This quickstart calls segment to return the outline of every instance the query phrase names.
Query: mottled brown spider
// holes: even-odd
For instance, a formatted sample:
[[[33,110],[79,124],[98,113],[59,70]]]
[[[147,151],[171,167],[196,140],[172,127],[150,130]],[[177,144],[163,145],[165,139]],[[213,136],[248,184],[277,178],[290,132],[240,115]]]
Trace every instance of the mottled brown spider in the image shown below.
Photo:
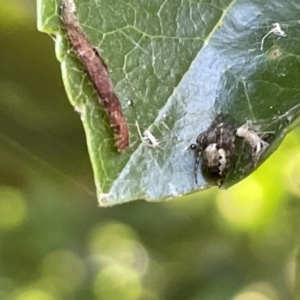
[[[228,121],[226,116],[219,114],[214,120],[207,130],[199,134],[196,140],[197,144],[191,144],[190,149],[198,151],[197,157],[195,161],[194,170],[195,181],[198,185],[197,173],[200,162],[200,157],[202,157],[202,164],[201,168],[203,173],[213,180],[219,185],[221,184],[232,165],[231,159],[235,152],[235,147],[234,143],[236,138],[235,129],[232,124]]]

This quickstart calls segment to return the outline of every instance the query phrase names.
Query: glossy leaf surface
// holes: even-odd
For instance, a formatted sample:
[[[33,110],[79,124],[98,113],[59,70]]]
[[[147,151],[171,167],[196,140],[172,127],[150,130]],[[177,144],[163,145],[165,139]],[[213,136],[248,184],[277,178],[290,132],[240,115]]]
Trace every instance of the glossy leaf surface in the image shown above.
[[[59,1],[38,0],[38,26],[41,31],[56,35],[56,53],[62,67],[63,79],[70,102],[80,114],[85,130],[100,204],[109,206],[137,199],[156,201],[193,192],[209,185],[199,173],[199,183],[196,187],[193,171],[195,156],[188,148],[195,140],[198,134],[206,129],[218,113],[228,114],[237,127],[249,120],[260,125],[258,129],[275,132],[273,141],[261,160],[265,160],[277,147],[288,130],[294,126],[300,110],[300,64],[299,60],[300,46],[299,1],[293,0],[288,2],[276,1],[225,1],[187,1],[171,0],[139,1],[135,0],[119,1],[115,0],[75,1],[81,25],[91,42],[98,50],[108,66],[112,80],[130,129],[130,146],[122,155],[115,150],[112,131],[105,112],[81,64],[72,52],[61,23]],[[225,188],[244,178],[251,170],[245,169],[250,163],[242,145],[238,162],[224,183]],[[136,121],[142,130],[149,129],[159,143],[158,147],[152,147],[139,137]],[[284,34],[269,33],[273,28],[273,23],[278,23]]]

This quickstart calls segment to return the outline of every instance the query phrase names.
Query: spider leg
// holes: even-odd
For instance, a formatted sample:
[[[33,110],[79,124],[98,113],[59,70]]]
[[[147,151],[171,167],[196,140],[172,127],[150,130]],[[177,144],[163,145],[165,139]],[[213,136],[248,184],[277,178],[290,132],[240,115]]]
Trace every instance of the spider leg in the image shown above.
[[[197,172],[199,167],[201,154],[201,151],[199,151],[197,157],[195,161],[194,169],[194,173],[195,181],[196,185],[198,185]]]

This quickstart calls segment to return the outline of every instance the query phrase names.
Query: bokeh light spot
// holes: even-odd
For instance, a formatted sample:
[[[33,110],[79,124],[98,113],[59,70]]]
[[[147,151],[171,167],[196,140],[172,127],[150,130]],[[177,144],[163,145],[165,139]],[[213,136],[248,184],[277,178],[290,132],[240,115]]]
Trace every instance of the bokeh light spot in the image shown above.
[[[26,290],[22,292],[19,293],[19,295],[12,299],[17,300],[56,300],[51,295],[43,291],[34,289],[30,289],[32,290]]]
[[[30,20],[32,10],[30,9],[34,7],[29,6],[30,2],[28,1],[11,0],[7,2],[5,1],[1,1],[0,8],[1,27],[5,27],[10,28],[13,26],[17,26],[17,24],[21,24],[26,22],[26,21]]]
[[[116,299],[129,300],[134,300],[138,299],[141,293],[141,287],[140,276],[129,268],[121,265],[115,264],[103,269],[104,270],[100,271],[94,282],[94,291],[97,299],[106,300]]]
[[[111,264],[118,264],[133,270],[137,273],[142,274],[147,271],[149,260],[148,253],[142,244],[138,242],[138,237],[130,227],[120,222],[108,222],[94,228],[90,234],[88,242],[92,260],[101,265],[107,266]]]
[[[289,156],[289,161],[285,164],[284,169],[284,176],[283,176],[286,182],[286,185],[289,191],[299,197],[300,193],[300,154],[298,150],[296,148],[296,151]]]
[[[8,187],[4,186],[0,186],[0,230],[12,229],[18,226],[23,222],[26,215],[26,203],[22,195],[18,190]]]
[[[233,300],[278,300],[278,294],[274,287],[270,284],[266,282],[257,282],[247,286],[243,291],[233,298]]]
[[[73,292],[80,287],[84,280],[85,276],[85,267],[81,259],[77,255],[70,251],[64,250],[59,250],[49,254],[43,261],[42,266],[42,274],[48,281],[52,281],[56,288],[56,292],[63,294],[69,294]]]
[[[253,292],[249,291],[251,292],[244,292],[235,297],[233,300],[271,300],[270,298],[258,292]]]
[[[236,227],[242,229],[248,229],[256,226],[263,208],[265,199],[264,198],[263,191],[259,183],[252,177],[247,177],[247,185],[245,181],[243,183],[244,188],[242,189],[237,185],[226,191],[220,192],[218,196],[217,203],[220,211],[225,218],[229,222]]]

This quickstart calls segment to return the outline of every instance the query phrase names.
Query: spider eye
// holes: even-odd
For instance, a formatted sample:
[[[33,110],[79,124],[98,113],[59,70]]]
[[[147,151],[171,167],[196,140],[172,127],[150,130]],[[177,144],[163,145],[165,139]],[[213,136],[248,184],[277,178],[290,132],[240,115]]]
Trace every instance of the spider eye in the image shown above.
[[[190,147],[191,150],[194,150],[198,147],[194,144],[191,144]]]

